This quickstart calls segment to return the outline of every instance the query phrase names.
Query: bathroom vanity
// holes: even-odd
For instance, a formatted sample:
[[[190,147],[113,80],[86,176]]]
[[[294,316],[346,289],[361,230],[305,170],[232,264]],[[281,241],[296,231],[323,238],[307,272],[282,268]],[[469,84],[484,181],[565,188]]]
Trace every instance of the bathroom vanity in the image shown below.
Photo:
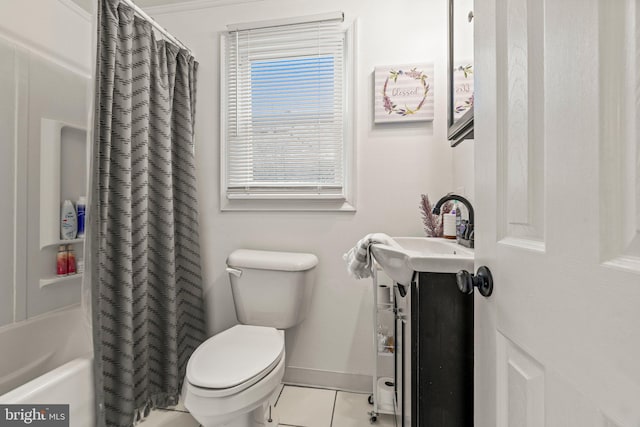
[[[472,270],[474,263],[473,250],[466,248],[444,239],[394,237],[398,247],[376,244],[372,246],[372,254],[385,271],[394,281],[394,306],[396,317],[394,329],[395,341],[395,409],[398,427],[473,427],[473,294],[461,293],[456,282],[456,273],[461,270]]]
[[[395,363],[396,387],[396,410],[397,426],[412,427],[473,427],[473,294],[461,294],[456,285],[455,275],[451,273],[420,272],[409,286],[397,284],[395,288],[395,298],[397,313],[395,328],[396,338]]]

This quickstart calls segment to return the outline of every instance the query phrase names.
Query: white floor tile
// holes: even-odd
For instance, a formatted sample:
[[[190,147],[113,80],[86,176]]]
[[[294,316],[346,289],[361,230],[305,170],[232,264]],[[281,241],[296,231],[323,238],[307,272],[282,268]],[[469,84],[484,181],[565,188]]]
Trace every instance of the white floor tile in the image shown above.
[[[279,399],[276,408],[276,413],[280,420],[280,424],[293,426],[306,427],[330,427],[336,393],[336,391],[292,386],[285,386]]]
[[[395,419],[393,415],[381,414],[377,417],[377,421],[372,425],[369,421],[370,417],[368,413],[373,410],[373,405],[368,404],[368,394],[351,393],[338,391],[334,410],[332,427],[395,427]]]

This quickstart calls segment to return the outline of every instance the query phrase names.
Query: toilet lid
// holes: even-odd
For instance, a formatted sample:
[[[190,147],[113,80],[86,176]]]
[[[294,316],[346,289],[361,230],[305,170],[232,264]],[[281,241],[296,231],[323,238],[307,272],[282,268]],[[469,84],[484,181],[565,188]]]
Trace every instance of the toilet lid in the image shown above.
[[[237,325],[208,339],[195,350],[188,363],[186,376],[189,383],[198,387],[216,389],[224,389],[234,387],[252,379],[256,381],[273,369],[284,353],[284,338],[282,333],[274,328],[248,325]]]

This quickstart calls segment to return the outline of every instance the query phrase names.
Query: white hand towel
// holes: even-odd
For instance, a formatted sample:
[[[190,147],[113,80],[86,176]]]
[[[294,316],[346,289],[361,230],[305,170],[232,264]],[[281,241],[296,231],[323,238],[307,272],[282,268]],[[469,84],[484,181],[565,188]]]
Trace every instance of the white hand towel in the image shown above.
[[[372,244],[379,243],[395,247],[399,246],[391,237],[383,233],[373,233],[367,235],[358,242],[356,246],[343,255],[343,259],[346,261],[349,274],[357,279],[367,278],[372,275],[372,261],[370,251],[370,247]]]

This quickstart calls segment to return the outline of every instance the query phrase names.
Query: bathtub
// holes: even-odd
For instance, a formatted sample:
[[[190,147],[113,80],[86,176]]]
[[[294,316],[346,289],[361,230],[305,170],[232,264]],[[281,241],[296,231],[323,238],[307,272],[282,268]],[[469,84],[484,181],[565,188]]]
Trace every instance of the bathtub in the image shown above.
[[[93,378],[90,333],[83,312],[79,306],[70,307],[0,328],[0,404],[70,404],[70,427],[86,427],[94,424]]]
[[[70,427],[87,427],[93,425],[95,417],[94,413],[92,357],[75,359],[24,384],[1,396],[0,397],[0,404],[70,404],[69,413]]]
[[[0,398],[7,392],[63,365],[77,358],[88,358],[92,353],[89,328],[82,310],[78,304],[67,308],[35,317],[31,319],[6,326],[0,328]]]
[[[70,427],[89,427],[94,425],[95,414],[94,409],[93,362],[90,340],[90,333],[83,312],[79,306],[73,306],[68,308],[4,327],[0,328],[0,404],[69,404]],[[187,412],[156,410],[140,426],[147,427],[197,427],[198,423]]]

